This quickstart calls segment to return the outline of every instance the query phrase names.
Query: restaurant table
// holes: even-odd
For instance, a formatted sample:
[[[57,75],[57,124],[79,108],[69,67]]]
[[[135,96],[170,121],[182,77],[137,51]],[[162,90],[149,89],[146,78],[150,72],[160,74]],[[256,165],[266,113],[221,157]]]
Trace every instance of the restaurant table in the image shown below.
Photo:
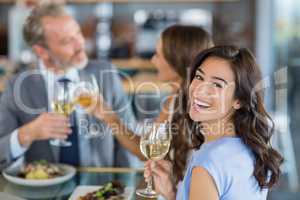
[[[67,200],[71,195],[77,186],[82,185],[102,185],[110,181],[119,181],[126,186],[134,188],[134,194],[132,199],[144,200],[146,198],[142,198],[135,195],[135,189],[145,187],[143,176],[143,169],[123,168],[98,168],[92,167],[88,168],[87,167],[83,168],[78,168],[74,177],[70,180],[64,183],[58,185],[43,187],[34,187],[22,186],[11,183],[4,179],[4,177],[0,174],[0,191],[14,196],[23,198],[29,200]]]

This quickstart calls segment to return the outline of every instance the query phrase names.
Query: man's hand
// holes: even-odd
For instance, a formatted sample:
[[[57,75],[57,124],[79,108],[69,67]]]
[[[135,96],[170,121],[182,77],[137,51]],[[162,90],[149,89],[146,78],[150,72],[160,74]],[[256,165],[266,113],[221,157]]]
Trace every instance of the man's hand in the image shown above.
[[[37,118],[31,122],[28,123],[23,126],[19,129],[19,134],[18,136],[20,144],[24,147],[26,147],[30,146],[33,142],[37,140],[58,139],[66,139],[68,136],[72,131],[70,127],[70,123],[69,119],[65,116],[60,114],[50,113],[43,113]]]

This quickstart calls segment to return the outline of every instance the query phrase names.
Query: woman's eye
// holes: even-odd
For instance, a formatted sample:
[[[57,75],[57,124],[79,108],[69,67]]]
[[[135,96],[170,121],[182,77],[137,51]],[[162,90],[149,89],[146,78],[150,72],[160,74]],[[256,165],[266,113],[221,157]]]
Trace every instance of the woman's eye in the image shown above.
[[[214,86],[219,88],[223,88],[223,86],[219,83],[213,83]]]
[[[195,77],[198,81],[199,80],[203,81],[204,80],[202,76],[200,75],[195,75]]]

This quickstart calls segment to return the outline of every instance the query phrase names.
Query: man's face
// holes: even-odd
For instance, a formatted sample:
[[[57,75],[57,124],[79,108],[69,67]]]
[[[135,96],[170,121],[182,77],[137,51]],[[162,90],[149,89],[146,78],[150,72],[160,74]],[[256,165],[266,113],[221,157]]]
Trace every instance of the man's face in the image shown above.
[[[66,16],[52,17],[45,17],[42,19],[42,23],[44,31],[45,40],[47,47],[48,60],[46,62],[57,70],[67,70],[71,68],[83,68],[87,63],[87,56],[85,50],[85,42],[80,28],[77,22],[70,16]]]

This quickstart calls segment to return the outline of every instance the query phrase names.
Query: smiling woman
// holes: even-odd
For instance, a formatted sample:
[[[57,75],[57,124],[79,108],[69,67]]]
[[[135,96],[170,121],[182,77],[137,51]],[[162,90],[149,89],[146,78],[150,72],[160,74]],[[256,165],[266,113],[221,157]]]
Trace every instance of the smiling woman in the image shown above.
[[[239,101],[233,98],[233,94],[235,89],[234,76],[231,70],[230,64],[225,60],[215,57],[211,57],[206,59],[196,71],[195,77],[190,86],[191,107],[190,114],[194,121],[205,121],[207,124],[210,120],[221,119],[231,116],[227,116],[232,113],[234,107],[235,109],[239,108]],[[205,115],[200,113],[205,112]]]
[[[281,171],[280,166],[283,160],[280,154],[271,147],[270,142],[273,131],[272,120],[264,109],[262,91],[258,91],[256,86],[262,79],[259,68],[254,57],[249,50],[232,46],[219,46],[205,50],[197,55],[191,69],[191,83],[189,89],[190,104],[189,109],[189,115],[186,116],[185,121],[191,133],[194,151],[188,165],[182,182],[178,185],[177,192],[169,177],[172,177],[171,163],[167,161],[159,161],[154,164],[147,162],[144,175],[148,178],[149,174],[153,176],[156,188],[167,188],[160,193],[168,200],[174,200],[176,195],[176,200],[196,200],[200,199],[219,200],[238,200],[242,199],[251,200],[266,200],[268,191],[272,187],[278,182]],[[170,176],[165,176],[166,170]]]
[[[251,200],[258,199],[266,199],[268,189],[278,182],[280,174],[280,165],[283,159],[280,154],[271,147],[270,140],[273,133],[273,129],[272,120],[264,109],[262,91],[256,90],[257,86],[262,79],[258,65],[256,64],[254,56],[246,49],[240,49],[234,46],[221,46],[209,49],[198,55],[195,60],[191,74],[192,80],[189,90],[191,104],[189,114],[195,125],[194,134],[194,143],[198,150],[194,153],[188,168],[182,185],[179,189],[177,196],[178,199],[199,199],[200,195],[203,199],[214,199],[229,200],[247,199]],[[210,135],[214,135],[214,140],[203,144],[203,143]]]

